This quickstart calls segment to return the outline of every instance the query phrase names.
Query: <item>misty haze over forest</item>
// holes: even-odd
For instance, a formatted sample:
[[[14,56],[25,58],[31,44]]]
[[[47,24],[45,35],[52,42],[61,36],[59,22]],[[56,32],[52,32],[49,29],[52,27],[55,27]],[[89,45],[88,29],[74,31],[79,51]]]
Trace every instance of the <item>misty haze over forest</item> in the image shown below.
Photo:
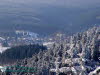
[[[73,32],[86,29],[89,27],[94,26],[96,24],[100,24],[100,4],[99,6],[100,2],[99,0],[0,0],[0,31],[9,31],[17,29],[24,29],[33,31],[37,33],[44,34],[50,34],[58,31]],[[75,29],[74,30],[74,31],[71,30]]]
[[[100,0],[0,0],[0,75],[100,75]]]

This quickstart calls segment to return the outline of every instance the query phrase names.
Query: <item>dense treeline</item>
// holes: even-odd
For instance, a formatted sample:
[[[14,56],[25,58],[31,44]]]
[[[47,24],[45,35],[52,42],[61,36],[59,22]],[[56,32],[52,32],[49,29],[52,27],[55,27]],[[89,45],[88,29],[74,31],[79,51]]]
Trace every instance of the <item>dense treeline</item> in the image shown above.
[[[5,62],[13,61],[26,58],[32,57],[33,54],[37,54],[40,50],[41,51],[48,49],[46,47],[42,45],[35,44],[33,45],[28,45],[18,46],[8,49],[1,54],[0,55],[0,62],[4,63]]]

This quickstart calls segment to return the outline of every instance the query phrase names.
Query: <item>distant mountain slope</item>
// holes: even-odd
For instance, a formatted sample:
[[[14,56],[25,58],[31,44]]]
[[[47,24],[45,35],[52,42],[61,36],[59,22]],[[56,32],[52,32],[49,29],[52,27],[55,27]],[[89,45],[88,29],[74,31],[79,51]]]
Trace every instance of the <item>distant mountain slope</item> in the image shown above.
[[[33,53],[34,54],[40,53],[38,52],[48,49],[46,47],[41,45],[35,44],[33,45],[26,45],[13,47],[8,49],[1,53],[0,54],[0,64],[7,64],[16,62],[17,60],[21,60],[27,58],[32,57]]]
[[[5,0],[3,1],[1,0],[0,5],[0,31],[11,31],[15,29],[24,29],[33,31],[37,33],[44,34],[51,34],[57,31],[73,32],[76,32],[82,30],[87,29],[92,26],[100,24],[100,17],[99,19],[100,13],[100,5],[97,4],[100,3],[100,1],[93,1],[93,2],[89,0],[85,1],[75,0],[66,0],[68,1],[63,0],[59,1],[61,0],[55,1],[57,0],[42,0],[44,1],[37,0],[39,1],[31,0],[28,1],[24,0],[19,1],[13,0]]]

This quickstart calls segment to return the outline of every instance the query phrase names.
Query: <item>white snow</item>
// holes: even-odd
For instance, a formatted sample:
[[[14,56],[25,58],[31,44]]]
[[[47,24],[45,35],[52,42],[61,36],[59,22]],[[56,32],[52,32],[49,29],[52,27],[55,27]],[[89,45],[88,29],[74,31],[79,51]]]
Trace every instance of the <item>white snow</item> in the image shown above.
[[[5,72],[6,68],[7,67],[0,66],[0,68],[1,72]]]
[[[1,53],[10,48],[11,47],[4,47],[0,46],[0,53]]]
[[[100,69],[100,67],[97,68],[93,71],[88,74],[91,75],[95,74],[96,75],[97,71],[99,71]],[[100,73],[98,74],[100,75]]]
[[[54,42],[44,42],[43,45],[45,46],[54,44]]]

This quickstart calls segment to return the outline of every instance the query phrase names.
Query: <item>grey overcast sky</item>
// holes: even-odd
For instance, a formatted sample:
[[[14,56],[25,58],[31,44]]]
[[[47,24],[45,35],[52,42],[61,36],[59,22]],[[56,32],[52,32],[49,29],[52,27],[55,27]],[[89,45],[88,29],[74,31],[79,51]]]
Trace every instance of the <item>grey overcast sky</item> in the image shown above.
[[[25,28],[26,29],[32,30],[36,32],[55,32],[57,30],[63,30],[68,31],[72,30],[71,28],[75,29],[75,27],[77,28],[81,26],[87,26],[87,24],[98,24],[100,21],[96,20],[95,21],[95,17],[99,16],[100,6],[100,0],[0,0],[0,31],[5,29],[5,30],[13,28],[13,26],[19,25]]]
[[[2,3],[7,4],[11,3],[9,4],[13,3],[11,4],[15,3],[13,4],[17,3],[30,4],[45,4],[56,5],[69,6],[83,6],[81,7],[86,6],[91,6],[98,5],[99,7],[100,1],[100,0],[0,0],[0,4],[4,4]]]

